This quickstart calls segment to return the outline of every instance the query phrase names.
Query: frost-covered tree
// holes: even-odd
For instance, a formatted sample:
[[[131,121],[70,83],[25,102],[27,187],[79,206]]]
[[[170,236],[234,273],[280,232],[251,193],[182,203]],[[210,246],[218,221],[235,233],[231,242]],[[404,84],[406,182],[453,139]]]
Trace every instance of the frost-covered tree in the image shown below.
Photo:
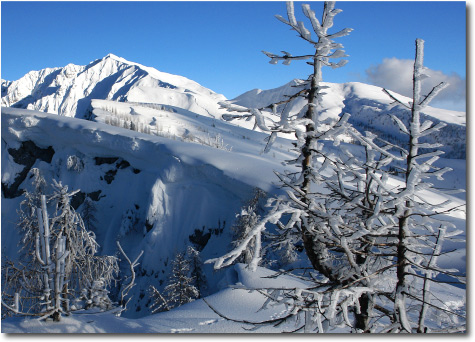
[[[199,251],[198,251],[190,245],[185,252],[177,253],[172,263],[172,271],[168,277],[166,286],[161,293],[153,284],[149,288],[149,295],[152,302],[149,309],[153,313],[168,311],[174,308],[193,301],[198,298],[201,298],[202,294],[207,290],[208,283],[205,275],[202,269],[202,262]]]
[[[127,310],[127,305],[130,301],[133,298],[129,296],[130,290],[136,285],[135,281],[136,277],[135,268],[139,265],[138,261],[144,253],[143,249],[136,258],[132,261],[127,255],[121,246],[119,241],[116,241],[117,246],[120,253],[121,253],[128,265],[130,273],[130,276],[122,281],[121,288],[119,304],[120,309],[117,313],[117,317]],[[125,282],[127,279],[129,283],[125,284]]]
[[[168,301],[156,287],[152,285],[150,285],[149,290],[149,295],[151,299],[152,302],[150,306],[150,311],[151,309],[152,314],[159,312],[167,311],[171,310],[171,308],[168,303]]]
[[[412,120],[408,128],[395,117],[396,124],[409,137],[409,151],[379,139],[373,133],[360,134],[348,124],[348,114],[343,114],[337,123],[325,122],[320,119],[319,104],[323,95],[321,91],[321,66],[326,65],[337,67],[345,63],[330,63],[328,57],[342,57],[341,45],[332,40],[351,31],[346,29],[334,34],[328,34],[326,30],[333,25],[333,18],[339,11],[334,9],[334,4],[326,1],[321,24],[307,5],[303,5],[304,13],[310,20],[318,39],[314,41],[302,22],[297,22],[292,3],[287,3],[288,21],[277,17],[298,32],[300,37],[314,45],[317,52],[313,55],[294,57],[287,53],[281,56],[267,53],[273,64],[282,59],[286,65],[292,59],[314,58],[310,64],[315,68],[306,87],[299,91],[286,102],[305,94],[308,104],[297,116],[291,117],[285,105],[280,123],[273,127],[267,127],[260,109],[250,109],[224,104],[228,109],[251,113],[240,115],[244,117],[255,117],[256,125],[264,131],[271,131],[268,147],[278,132],[296,132],[299,157],[292,164],[299,166],[299,171],[277,174],[288,195],[269,200],[270,212],[255,225],[233,250],[220,258],[210,260],[217,269],[231,264],[254,243],[250,267],[255,270],[262,256],[261,235],[269,224],[275,224],[282,233],[279,244],[289,243],[296,237],[302,241],[308,260],[314,271],[307,279],[313,284],[310,288],[292,289],[263,289],[268,297],[268,302],[277,302],[288,306],[288,315],[265,323],[278,323],[303,316],[299,330],[325,332],[330,327],[346,325],[358,332],[415,332],[464,330],[459,314],[441,304],[435,305],[430,302],[430,284],[437,273],[449,273],[436,266],[436,259],[441,253],[441,244],[444,239],[457,234],[449,224],[435,217],[455,209],[447,203],[432,204],[423,193],[433,186],[424,180],[431,176],[441,177],[447,169],[436,169],[433,165],[442,151],[421,152],[420,148],[436,148],[440,146],[420,143],[419,138],[437,131],[443,126],[427,121],[421,124],[419,112],[444,86],[439,84],[425,97],[420,95],[420,86],[422,66],[420,40],[418,44],[414,73],[414,99],[411,105],[396,101],[411,110]],[[386,172],[396,160],[395,166],[407,163],[405,181],[402,186]],[[341,134],[349,135],[363,147],[340,144]],[[424,323],[429,312],[443,318]],[[241,116],[230,114],[229,120]],[[333,148],[324,140],[333,141]]]
[[[88,231],[95,231],[97,223],[96,214],[97,216],[97,209],[93,201],[90,197],[86,197],[81,209],[81,216],[83,220],[85,227]]]
[[[208,288],[208,284],[206,276],[202,268],[203,266],[203,262],[200,255],[200,252],[192,246],[188,246],[186,253],[186,257],[189,263],[189,267],[190,269],[189,274],[193,281],[193,285],[196,289],[198,293],[197,298],[201,298],[205,295]]]
[[[261,259],[262,232],[268,224],[275,224],[290,237],[298,236],[302,241],[307,256],[314,269],[326,277],[330,277],[337,285],[342,286],[338,278],[326,265],[328,252],[328,246],[315,239],[315,230],[318,218],[313,214],[312,209],[316,203],[314,195],[316,185],[322,180],[316,169],[316,156],[323,148],[321,140],[338,140],[339,135],[346,130],[348,116],[344,115],[337,123],[326,122],[322,117],[321,103],[325,87],[321,84],[323,66],[337,68],[345,65],[347,61],[332,62],[331,59],[337,59],[346,56],[342,45],[333,40],[351,33],[351,29],[347,29],[331,34],[327,31],[333,26],[334,17],[342,11],[334,8],[334,2],[325,2],[321,23],[307,4],[302,6],[304,14],[309,19],[314,32],[313,36],[303,22],[296,19],[292,2],[287,2],[288,21],[280,16],[276,17],[297,32],[299,37],[313,46],[313,53],[306,55],[294,56],[287,52],[281,55],[264,52],[270,58],[273,65],[282,60],[286,66],[293,60],[310,60],[306,63],[312,66],[313,70],[309,77],[289,99],[269,106],[276,114],[277,105],[284,105],[280,117],[280,121],[272,127],[267,127],[262,112],[264,108],[253,108],[249,109],[225,103],[221,104],[231,111],[246,112],[251,114],[237,115],[228,115],[225,119],[245,118],[254,117],[256,124],[261,130],[271,132],[266,150],[269,149],[279,132],[289,133],[294,132],[297,139],[297,150],[300,157],[288,163],[297,167],[300,171],[277,174],[287,191],[287,196],[270,199],[267,204],[272,208],[267,215],[260,220],[234,250],[220,258],[208,261],[215,263],[215,269],[232,264],[246,249],[251,242],[255,245],[249,265],[254,271]],[[299,97],[305,97],[307,103],[300,112],[291,116],[289,103]],[[341,302],[347,303],[358,299],[360,293],[354,295],[349,291],[349,295],[341,296]],[[311,290],[306,296],[308,301],[317,301],[318,293]],[[321,307],[314,310],[317,317],[314,321],[321,323],[321,312],[325,308]],[[321,297],[317,302],[327,306],[333,305],[338,299],[324,302]],[[292,250],[287,238],[280,242],[281,247],[287,242],[287,249]],[[277,298],[279,294],[275,293],[271,297]]]
[[[84,167],[84,163],[78,156],[74,155],[69,155],[66,161],[66,166],[68,171],[76,172],[79,173],[83,171],[85,166]]]
[[[424,41],[417,38],[413,78],[413,95],[411,103],[405,103],[393,96],[387,89],[383,90],[394,100],[394,104],[403,106],[411,111],[411,119],[408,127],[395,116],[392,117],[399,128],[408,138],[408,150],[404,153],[405,161],[404,185],[392,190],[391,199],[385,206],[395,208],[394,218],[395,224],[394,234],[397,235],[395,250],[396,270],[397,283],[393,294],[390,298],[394,306],[391,311],[397,326],[391,326],[392,330],[423,333],[428,332],[452,332],[465,330],[464,317],[441,301],[430,289],[432,283],[439,281],[435,277],[439,274],[449,275],[454,279],[464,280],[456,275],[457,270],[446,270],[437,265],[437,259],[442,254],[442,245],[445,240],[451,240],[462,232],[456,229],[455,225],[445,219],[441,214],[447,214],[459,209],[449,200],[437,202],[424,192],[429,191],[447,193],[452,192],[435,189],[430,179],[435,177],[442,181],[444,173],[451,171],[450,167],[440,168],[434,164],[444,152],[438,149],[443,145],[420,142],[422,138],[436,133],[446,125],[442,123],[435,124],[430,120],[421,120],[421,111],[448,85],[443,82],[434,87],[426,96],[421,91],[423,80],[428,77],[424,72],[423,60],[424,56]],[[432,316],[429,322],[428,316]]]
[[[20,204],[20,208],[17,212],[19,217],[18,226],[21,236],[22,236],[20,250],[21,253],[28,253],[32,256],[34,252],[35,236],[31,234],[34,232],[34,226],[38,225],[36,208],[41,207],[41,196],[46,192],[46,182],[40,170],[36,168],[32,168],[29,173],[33,190],[31,192],[27,191],[24,192],[24,198]]]
[[[98,246],[93,233],[87,231],[81,218],[70,204],[71,198],[78,190],[69,192],[67,187],[55,181],[52,185],[53,193],[47,200],[46,195],[41,195],[39,208],[32,202],[27,201],[25,211],[37,213],[31,222],[21,221],[20,231],[24,237],[22,241],[28,248],[28,252],[21,257],[18,263],[10,263],[8,268],[1,267],[5,281],[2,285],[2,305],[16,314],[26,314],[40,316],[58,321],[63,313],[69,313],[72,309],[77,309],[86,292],[94,294],[90,299],[97,296],[99,282],[104,290],[111,282],[118,271],[117,258],[109,256],[96,256]],[[10,305],[3,299],[14,295],[22,303],[21,307],[16,302]],[[104,291],[100,297],[104,298]]]
[[[109,292],[106,287],[108,285],[102,280],[100,279],[93,282],[92,286],[87,288],[83,289],[80,296],[76,302],[81,304],[78,306],[87,309],[95,307],[99,308],[104,311],[112,309],[114,306],[109,296]]]
[[[193,284],[194,279],[189,275],[190,269],[190,263],[184,253],[178,252],[172,262],[172,270],[168,278],[166,287],[164,289],[164,294],[169,307],[172,308],[191,302],[199,296],[198,290]]]
[[[260,219],[259,210],[259,200],[265,196],[265,193],[260,189],[256,187],[252,198],[241,208],[241,212],[236,217],[236,221],[232,227],[233,239],[232,245],[235,247],[239,245],[246,237]],[[251,262],[254,249],[255,249],[255,240],[248,243],[246,248],[240,256],[236,260],[236,262],[240,262],[248,264]]]

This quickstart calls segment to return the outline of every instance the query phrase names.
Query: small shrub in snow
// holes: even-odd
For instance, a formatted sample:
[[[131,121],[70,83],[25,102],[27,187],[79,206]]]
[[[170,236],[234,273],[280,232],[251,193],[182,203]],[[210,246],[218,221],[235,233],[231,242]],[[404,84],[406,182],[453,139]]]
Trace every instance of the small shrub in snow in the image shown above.
[[[231,147],[227,144],[225,144],[224,140],[220,134],[218,133],[216,136],[212,137],[208,134],[206,140],[204,140],[203,144],[209,146],[230,152],[232,151],[232,147]]]
[[[66,164],[68,172],[69,171],[71,171],[79,173],[83,171],[84,169],[84,163],[78,156],[74,155],[70,156],[68,156]]]
[[[113,308],[113,304],[108,295],[109,291],[106,289],[107,283],[101,279],[93,281],[90,287],[86,288],[81,291],[81,295],[76,303],[76,309],[82,308],[89,309],[96,307],[101,309],[103,311],[109,310]]]

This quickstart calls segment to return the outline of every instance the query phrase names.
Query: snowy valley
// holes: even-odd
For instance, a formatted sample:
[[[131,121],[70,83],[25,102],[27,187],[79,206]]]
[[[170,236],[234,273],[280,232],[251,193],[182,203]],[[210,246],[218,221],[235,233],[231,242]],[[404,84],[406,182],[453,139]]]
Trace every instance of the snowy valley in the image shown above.
[[[132,260],[144,252],[135,271],[135,285],[128,294],[130,301],[125,312],[118,316],[116,308],[103,312],[98,309],[78,310],[63,316],[60,322],[44,321],[29,317],[4,317],[2,307],[2,333],[272,333],[296,330],[298,320],[311,319],[298,315],[280,325],[255,325],[251,323],[278,319],[288,314],[289,306],[282,302],[269,303],[270,294],[262,292],[262,288],[291,289],[312,286],[302,277],[295,277],[278,271],[310,267],[303,244],[295,238],[293,259],[286,263],[279,260],[280,250],[269,248],[254,273],[241,260],[228,268],[216,269],[204,260],[217,260],[234,248],[235,229],[243,211],[252,201],[258,217],[264,217],[272,210],[265,205],[269,198],[289,195],[275,175],[299,173],[299,165],[285,163],[299,157],[295,133],[279,132],[269,152],[264,153],[270,133],[251,116],[246,120],[227,120],[229,116],[242,114],[235,108],[264,108],[284,100],[309,84],[297,79],[275,89],[249,91],[231,100],[184,77],[168,74],[110,54],[85,66],[70,64],[62,68],[51,68],[30,72],[17,81],[2,80],[2,160],[1,236],[2,242],[2,270],[5,260],[19,260],[22,235],[18,228],[18,213],[26,191],[34,194],[39,174],[45,181],[45,194],[51,194],[54,181],[59,181],[71,191],[80,190],[71,197],[71,207],[81,215],[87,228],[95,234],[99,255],[119,256],[119,281],[109,288],[109,297],[116,303],[130,275],[129,266],[118,251],[117,241]],[[411,112],[397,104],[379,87],[356,82],[339,84],[321,82],[324,90],[319,107],[322,121],[331,126],[345,113],[351,114],[349,122],[358,133],[345,133],[340,146],[329,140],[321,141],[323,151],[332,156],[341,154],[341,146],[353,156],[363,159],[367,152],[354,136],[370,131],[393,145],[407,147],[407,138],[401,130],[402,125],[409,126]],[[433,164],[441,168],[450,167],[452,171],[430,182],[444,190],[466,189],[466,113],[426,107],[420,117],[443,127],[432,135],[421,138],[421,147],[441,143],[445,153]],[[177,253],[185,253],[190,246],[200,253],[202,271],[207,283],[195,301],[153,315],[150,285],[163,292],[167,285]],[[452,206],[465,208],[466,193],[447,194],[428,188],[422,190],[420,197],[442,204],[438,216],[449,222],[448,231],[460,231],[458,238],[443,245],[437,264],[465,277],[466,271],[466,216],[464,211],[443,211]],[[466,308],[465,284],[434,283],[431,288],[448,309],[458,313],[463,325]],[[284,109],[293,116],[306,109],[306,98],[300,96],[290,103],[275,106],[276,113]],[[282,118],[269,109],[261,113],[266,127],[277,125]],[[403,187],[403,177],[391,168],[387,182],[395,189]],[[270,220],[272,227],[262,243],[270,245],[271,235],[278,231],[280,222]],[[329,326],[327,332],[344,333],[353,330],[343,324]],[[314,163],[320,167],[325,161],[320,154]],[[229,111],[220,104],[227,101],[234,106]],[[437,279],[453,281],[452,277],[439,274]],[[403,167],[402,161],[394,163],[393,168]],[[411,100],[396,94],[403,102]],[[255,199],[257,189],[263,196]]]

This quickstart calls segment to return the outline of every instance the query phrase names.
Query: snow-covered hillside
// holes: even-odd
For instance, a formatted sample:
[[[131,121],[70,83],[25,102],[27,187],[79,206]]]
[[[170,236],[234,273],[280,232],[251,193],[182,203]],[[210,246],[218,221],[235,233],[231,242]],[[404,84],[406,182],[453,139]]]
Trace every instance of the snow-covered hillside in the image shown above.
[[[350,123],[360,131],[370,130],[382,138],[400,145],[404,144],[405,138],[393,123],[390,115],[394,115],[407,124],[409,120],[409,113],[407,109],[400,106],[391,106],[393,100],[379,87],[357,82],[344,83],[340,84],[323,82],[323,86],[327,87],[321,105],[321,109],[325,114],[323,118],[330,118],[335,119],[343,112],[351,114]],[[422,115],[435,123],[442,122],[448,125],[440,131],[438,135],[434,135],[428,142],[438,142],[444,145],[443,149],[449,158],[465,159],[466,151],[466,113],[428,107]],[[240,106],[262,108],[286,99],[286,96],[292,95],[302,89],[300,80],[294,80],[278,88],[266,90],[255,89],[247,92],[235,98],[232,102]],[[298,113],[305,104],[305,98],[298,98],[291,103],[291,113]],[[401,95],[393,94],[403,102],[409,103],[410,99]],[[273,118],[269,114],[267,118]]]
[[[96,60],[85,66],[70,64],[62,68],[49,68],[38,71],[32,71],[16,81],[10,82],[2,80],[2,106],[32,109],[66,116],[82,118],[86,117],[90,110],[90,99],[99,99],[119,101],[146,102],[171,105],[190,110],[199,114],[214,117],[217,113],[219,107],[216,103],[226,98],[184,77],[161,72],[155,69],[131,62],[117,56],[110,54],[103,58]]]
[[[2,108],[2,251],[11,257],[16,257],[18,238],[15,228],[22,189],[32,190],[31,169],[38,168],[49,183],[56,178],[71,188],[82,190],[74,199],[74,205],[80,213],[84,202],[89,197],[97,210],[95,230],[103,254],[112,254],[116,252],[115,240],[120,240],[129,255],[134,256],[141,250],[145,251],[141,264],[133,299],[126,317],[141,317],[150,313],[147,307],[150,301],[146,289],[151,284],[159,287],[166,279],[170,258],[190,244],[200,248],[204,259],[219,256],[228,251],[231,236],[229,229],[244,202],[250,198],[254,187],[258,187],[272,194],[280,191],[275,185],[274,170],[282,171],[282,161],[293,157],[288,151],[291,141],[278,138],[271,153],[263,154],[265,134],[238,127],[177,108],[154,108],[141,105],[119,104],[123,111],[141,111],[142,118],[154,118],[165,127],[158,133],[144,134],[128,129],[84,120],[13,108]],[[206,272],[211,284],[209,294],[227,286],[221,280],[227,278],[223,272],[214,273],[209,265]],[[465,245],[446,246],[459,249],[456,261],[453,256],[441,262],[465,270]],[[220,135],[226,148],[208,146],[198,139]],[[455,164],[454,179],[465,179],[465,163]],[[451,217],[458,228],[465,229],[465,217]],[[98,109],[112,103],[103,101],[96,104],[98,118],[105,118]],[[163,131],[170,131],[171,136],[162,135]],[[450,180],[444,186],[454,187]],[[450,165],[450,160],[441,160]]]
[[[54,179],[60,180],[72,190],[80,189],[72,203],[80,213],[85,200],[89,197],[97,210],[95,232],[103,254],[114,254],[116,250],[115,240],[120,240],[128,254],[133,256],[144,250],[133,308],[129,314],[141,316],[149,313],[146,308],[149,297],[144,293],[150,284],[158,286],[166,280],[168,260],[176,253],[185,250],[187,245],[193,245],[202,250],[204,258],[214,257],[226,251],[230,238],[229,229],[244,202],[251,198],[255,186],[268,192],[275,193],[273,170],[282,170],[281,160],[289,158],[289,141],[279,140],[274,153],[263,155],[259,153],[265,145],[264,134],[237,127],[183,110],[179,113],[144,108],[166,124],[174,124],[173,134],[180,134],[186,130],[188,138],[155,136],[100,123],[21,109],[2,108],[2,251],[15,258],[19,238],[16,232],[16,213],[22,198],[22,189],[32,190],[31,169],[38,168],[49,184]],[[210,142],[223,142],[218,146],[210,146]],[[209,266],[209,279],[214,276]]]

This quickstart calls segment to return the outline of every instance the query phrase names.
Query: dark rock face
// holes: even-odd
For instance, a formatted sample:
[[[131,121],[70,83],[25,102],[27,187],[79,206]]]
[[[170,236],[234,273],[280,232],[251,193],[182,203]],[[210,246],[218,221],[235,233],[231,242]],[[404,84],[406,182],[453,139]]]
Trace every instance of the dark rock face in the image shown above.
[[[8,152],[16,163],[24,166],[23,170],[19,173],[12,184],[8,186],[2,182],[2,193],[5,198],[14,198],[19,196],[24,192],[18,189],[19,187],[26,178],[32,167],[38,159],[51,164],[51,161],[55,152],[53,148],[50,146],[44,149],[39,147],[32,141],[24,141],[18,149],[9,148]]]

